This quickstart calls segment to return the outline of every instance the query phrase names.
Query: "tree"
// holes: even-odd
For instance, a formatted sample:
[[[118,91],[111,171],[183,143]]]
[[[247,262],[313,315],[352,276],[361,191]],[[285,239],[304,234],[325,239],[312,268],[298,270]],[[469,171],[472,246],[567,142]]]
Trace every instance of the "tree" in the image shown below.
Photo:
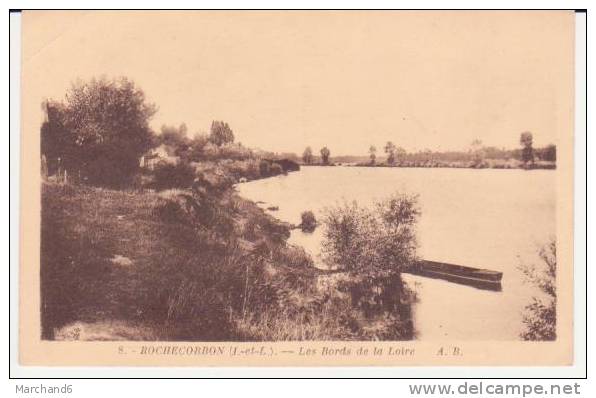
[[[481,167],[483,166],[486,154],[483,147],[482,142],[481,140],[477,139],[476,139],[472,141],[471,146],[472,163],[473,167]]]
[[[387,155],[387,164],[392,166],[395,162],[396,156],[395,158],[396,152],[396,146],[390,141],[388,141],[385,146],[384,150]]]
[[[143,91],[131,81],[125,78],[109,80],[102,78],[84,82],[80,81],[73,84],[66,96],[65,104],[47,103],[47,121],[41,128],[43,149],[52,152],[51,156],[59,159],[62,166],[72,174],[79,176],[81,180],[93,185],[121,187],[129,183],[139,167],[139,157],[150,148],[153,142],[153,133],[149,126],[149,121],[157,109],[155,105],[147,103]]]
[[[371,165],[375,165],[376,161],[376,152],[377,150],[375,146],[373,145],[371,145],[369,149],[370,163]]]
[[[213,121],[211,127],[210,135],[209,138],[212,143],[219,147],[225,144],[232,143],[234,140],[234,136],[233,132],[227,123],[220,121]]]
[[[166,145],[173,148],[174,152],[176,156],[181,156],[185,154],[189,149],[191,141],[187,135],[187,126],[183,123],[177,128],[173,126],[162,125],[161,130],[161,134],[156,138],[157,144],[161,144]]]
[[[313,155],[312,150],[310,146],[307,146],[304,151],[302,155],[302,159],[305,165],[306,164],[311,164],[313,159]]]
[[[556,304],[557,300],[556,285],[556,270],[557,266],[556,253],[556,242],[553,238],[547,246],[540,249],[539,254],[543,264],[540,268],[535,265],[522,265],[519,267],[526,277],[526,281],[531,283],[540,289],[543,294],[541,298],[533,297],[532,303],[526,305],[523,321],[526,327],[520,336],[525,340],[556,340]]]
[[[526,164],[531,161],[532,165],[534,161],[533,144],[533,137],[531,132],[523,132],[520,136],[520,144],[522,147],[522,161]]]
[[[329,163],[330,151],[325,145],[320,151],[322,162],[324,165],[328,165]]]
[[[205,159],[205,148],[209,142],[209,138],[206,134],[196,133],[190,141],[188,145],[188,150],[182,153],[181,155],[186,161],[191,162],[197,162]]]
[[[187,127],[183,122],[179,127],[164,125],[161,126],[161,134],[157,137],[157,141],[163,144],[176,147],[182,144],[188,145],[189,139],[187,133]]]
[[[42,108],[45,114],[45,119],[40,129],[41,154],[46,157],[47,171],[48,175],[52,175],[59,172],[59,168],[64,166],[65,161],[68,164],[75,159],[75,152],[76,148],[72,137],[65,125],[65,108],[63,104],[55,101],[47,100],[42,103]]]

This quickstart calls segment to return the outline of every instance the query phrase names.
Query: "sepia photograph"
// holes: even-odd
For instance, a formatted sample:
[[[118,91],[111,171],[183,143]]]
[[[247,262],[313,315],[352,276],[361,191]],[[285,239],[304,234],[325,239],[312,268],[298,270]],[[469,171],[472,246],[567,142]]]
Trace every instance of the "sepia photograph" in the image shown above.
[[[402,364],[569,365],[573,362],[573,252],[574,11],[204,11],[24,11],[22,23],[22,212],[20,356],[24,364],[209,364],[398,365]]]

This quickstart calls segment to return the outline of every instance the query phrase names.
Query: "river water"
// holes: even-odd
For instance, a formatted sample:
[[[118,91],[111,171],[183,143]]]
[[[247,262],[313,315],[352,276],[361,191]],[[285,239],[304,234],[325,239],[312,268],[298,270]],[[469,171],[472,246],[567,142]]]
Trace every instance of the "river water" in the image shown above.
[[[280,220],[299,224],[301,211],[312,210],[319,220],[325,208],[342,202],[355,200],[362,205],[368,205],[395,192],[418,193],[421,215],[417,227],[420,258],[500,271],[504,272],[501,292],[487,291],[439,280],[410,275],[403,275],[409,286],[417,292],[418,300],[414,307],[414,322],[418,340],[462,340],[475,341],[498,340],[517,340],[522,327],[522,314],[524,307],[537,292],[534,287],[526,284],[518,267],[521,262],[537,262],[537,249],[555,235],[556,217],[556,195],[555,172],[548,170],[507,170],[485,169],[327,167],[310,166],[288,175],[238,184],[237,189],[243,197],[256,201],[263,201],[262,207],[278,206],[280,210],[269,212]],[[312,235],[295,229],[289,241],[306,249],[319,262],[322,231],[320,226]]]

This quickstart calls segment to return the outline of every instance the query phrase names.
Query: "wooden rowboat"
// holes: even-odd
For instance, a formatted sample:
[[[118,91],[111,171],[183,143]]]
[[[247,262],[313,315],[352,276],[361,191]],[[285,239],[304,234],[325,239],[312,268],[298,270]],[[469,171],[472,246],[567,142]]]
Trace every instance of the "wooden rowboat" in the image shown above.
[[[406,272],[412,274],[427,277],[446,280],[452,282],[475,287],[480,289],[497,291],[501,291],[501,282],[503,273],[496,271],[440,262],[424,260],[421,260],[411,267]]]

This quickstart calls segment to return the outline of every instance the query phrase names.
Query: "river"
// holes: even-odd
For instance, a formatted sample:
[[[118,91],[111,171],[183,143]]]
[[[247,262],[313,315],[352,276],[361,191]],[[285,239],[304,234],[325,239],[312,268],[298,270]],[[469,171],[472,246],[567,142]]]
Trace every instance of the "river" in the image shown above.
[[[537,294],[535,288],[527,284],[518,268],[520,262],[537,262],[537,249],[555,235],[556,217],[556,172],[549,170],[508,170],[486,169],[327,167],[310,166],[286,175],[238,184],[237,189],[242,196],[251,200],[265,202],[261,207],[278,206],[280,210],[269,212],[281,220],[299,224],[301,211],[312,210],[319,220],[325,208],[341,202],[355,200],[362,205],[368,205],[395,192],[418,193],[421,214],[417,227],[420,258],[503,271],[502,292],[487,291],[439,280],[404,274],[404,278],[417,295],[419,300],[414,306],[414,323],[418,340],[459,340],[478,341],[519,339],[524,306]],[[289,242],[306,248],[319,263],[322,231],[320,226],[312,235],[294,229]]]

